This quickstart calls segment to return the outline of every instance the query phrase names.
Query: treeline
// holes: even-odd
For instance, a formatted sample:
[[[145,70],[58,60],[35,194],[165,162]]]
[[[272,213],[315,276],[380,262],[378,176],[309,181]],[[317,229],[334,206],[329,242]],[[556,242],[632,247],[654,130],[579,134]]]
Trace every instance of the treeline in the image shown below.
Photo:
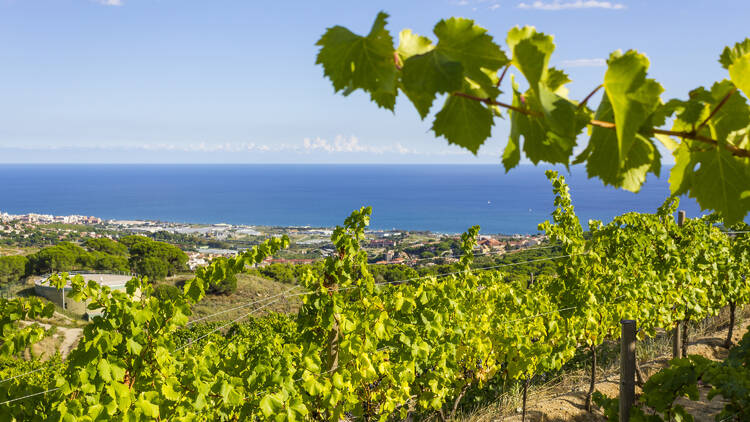
[[[0,257],[0,283],[6,283],[17,280],[26,275],[27,270],[28,260],[25,256],[17,255],[5,256]]]
[[[117,232],[96,226],[95,227],[77,224],[73,224],[54,223],[30,227],[25,227],[21,232],[13,232],[13,224],[1,224],[2,228],[7,231],[0,238],[0,245],[19,247],[43,247],[56,244],[61,241],[66,241],[75,242],[81,240],[83,232],[92,232],[104,235],[116,235]]]
[[[173,275],[177,272],[187,269],[188,256],[178,247],[162,242],[156,241],[146,237],[137,235],[132,235],[120,238],[120,243],[124,244],[128,249],[130,257],[129,260],[131,270],[137,274],[148,276],[150,280],[160,279]]]
[[[45,231],[36,229],[34,230],[21,233],[4,233],[0,240],[0,245],[16,247],[40,247],[53,244],[60,241],[72,241],[76,240],[80,237],[79,233],[69,232],[60,232],[52,230]]]
[[[261,236],[250,236],[249,239],[241,240],[234,240],[228,241],[203,237],[195,234],[177,233],[162,230],[148,234],[151,239],[168,243],[179,246],[182,250],[197,250],[201,247],[206,246],[210,248],[225,249],[238,249],[251,247],[259,243],[264,238]]]
[[[63,242],[42,249],[36,253],[26,256],[8,256],[0,257],[0,282],[4,283],[16,281],[26,276],[57,272],[80,271],[130,272],[146,276],[152,280],[162,279],[186,268],[188,257],[181,249],[166,243],[155,241],[143,236],[132,235],[123,237],[117,241],[107,238],[89,238],[81,245],[69,242]]]
[[[231,243],[214,239],[208,239],[194,234],[176,233],[163,230],[158,232],[150,233],[148,236],[154,240],[163,242],[167,242],[171,244],[178,245],[183,248],[189,250],[193,250],[201,246],[207,246],[212,248],[227,249],[235,248],[236,246]]]
[[[554,262],[545,258],[560,255],[559,248],[546,248],[544,249],[537,249],[513,251],[503,254],[479,256],[475,260],[473,268],[504,266],[503,273],[508,280],[528,279],[531,274],[538,275],[550,275],[554,273]],[[389,283],[421,277],[448,274],[456,271],[456,265],[451,263],[439,264],[434,264],[443,260],[437,259],[433,261],[423,261],[417,266],[411,266],[403,264],[369,264],[369,270],[373,276],[376,283]],[[301,282],[301,277],[308,268],[318,275],[323,273],[323,263],[321,261],[314,264],[295,264],[275,263],[249,270],[249,273],[286,284],[297,284]]]
[[[454,238],[446,237],[439,241],[416,246],[411,246],[403,248],[402,250],[411,256],[415,256],[423,259],[442,255],[449,251],[451,252],[450,255],[455,255],[460,253],[460,247],[461,245],[459,240]]]

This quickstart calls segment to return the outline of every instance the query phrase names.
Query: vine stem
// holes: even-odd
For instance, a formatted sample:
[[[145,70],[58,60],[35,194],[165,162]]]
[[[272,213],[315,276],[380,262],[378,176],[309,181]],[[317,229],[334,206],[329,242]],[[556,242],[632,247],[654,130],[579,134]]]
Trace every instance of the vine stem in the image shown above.
[[[506,74],[510,67],[510,63],[506,65],[503,71],[496,84],[496,87],[499,87],[503,80]]]
[[[397,69],[398,70],[402,70],[402,66],[400,58],[397,51],[394,51],[393,54],[394,65]]]
[[[466,98],[477,101],[483,102],[490,105],[495,105],[499,106],[515,111],[528,115],[537,117],[541,117],[543,115],[541,113],[537,113],[532,111],[494,100],[490,98],[484,98],[478,97],[473,95],[460,92],[454,92],[453,95]]]
[[[733,87],[725,96],[716,107],[709,115],[695,130],[696,133],[707,124],[710,119],[714,117],[714,116],[725,104],[732,95],[733,95],[737,88]]]
[[[689,139],[713,145],[721,145],[735,156],[738,157],[750,158],[750,150],[743,149],[727,143],[720,143],[716,140],[705,136],[700,135],[694,132],[676,131],[653,128],[652,133],[678,137],[684,139]],[[542,117],[544,114],[535,111],[518,107],[488,98],[484,98],[460,92],[454,92],[452,95],[506,108],[523,114],[535,117]],[[592,120],[588,122],[589,125],[609,129],[616,129],[616,123],[597,120]]]
[[[585,105],[588,101],[596,92],[603,87],[603,84],[600,84],[586,96],[578,106],[579,109]]]

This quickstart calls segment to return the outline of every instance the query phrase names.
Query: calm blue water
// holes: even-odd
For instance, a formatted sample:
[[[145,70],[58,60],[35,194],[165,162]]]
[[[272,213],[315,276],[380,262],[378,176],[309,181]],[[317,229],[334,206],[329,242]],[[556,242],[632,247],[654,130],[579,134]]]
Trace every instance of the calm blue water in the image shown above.
[[[501,166],[489,165],[4,165],[0,166],[0,211],[16,214],[35,212],[59,215],[77,214],[92,215],[107,219],[146,219],[183,222],[290,226],[294,225],[333,226],[341,223],[352,210],[364,205],[373,206],[372,228],[380,229],[392,228],[443,232],[460,232],[474,224],[481,224],[483,233],[534,233],[538,224],[548,218],[554,205],[550,186],[541,167],[522,166],[505,175]],[[587,180],[583,168],[575,168],[568,178],[576,211],[584,224],[589,219],[610,220],[613,216],[630,211],[653,212],[668,195],[668,168],[664,169],[661,179],[651,177],[638,195],[604,186],[598,179]],[[682,198],[681,208],[693,217],[700,212],[693,199]]]

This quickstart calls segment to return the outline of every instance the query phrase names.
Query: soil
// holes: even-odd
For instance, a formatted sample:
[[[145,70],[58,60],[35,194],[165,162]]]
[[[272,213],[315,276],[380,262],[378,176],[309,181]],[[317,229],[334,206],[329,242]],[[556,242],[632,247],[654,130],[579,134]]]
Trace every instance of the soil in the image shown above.
[[[592,414],[586,411],[584,406],[587,389],[578,387],[578,390],[551,395],[549,391],[541,391],[528,399],[526,420],[530,422],[553,422],[606,421],[601,410],[595,409]],[[689,339],[688,348],[688,355],[697,354],[713,360],[723,360],[728,354],[728,350],[723,347],[723,343],[728,333],[728,327],[705,336]],[[724,406],[721,397],[716,397],[709,402],[706,397],[709,388],[701,387],[701,400],[696,402],[685,399],[678,399],[677,403],[683,405],[688,412],[694,416],[696,422],[714,422],[716,416]],[[607,372],[602,379],[595,385],[596,390],[610,397],[616,397],[619,393],[619,374],[616,370]],[[473,422],[488,421],[518,422],[522,420],[519,408],[517,414],[503,417],[489,412],[481,412],[465,419]],[[672,355],[665,355],[646,362],[639,362],[645,378],[647,378],[666,366]],[[733,333],[733,340],[735,344],[742,338],[750,324],[750,320],[744,320],[737,324]],[[636,386],[636,395],[640,394],[640,389]]]
[[[55,313],[51,321],[53,324],[42,322],[34,322],[47,330],[54,328],[53,333],[31,347],[33,354],[41,359],[46,359],[52,356],[55,352],[59,351],[63,359],[76,347],[83,333],[83,328],[70,327],[58,324],[67,322],[72,324],[75,323],[63,314]],[[32,321],[21,321],[20,324],[24,325],[30,325]]]

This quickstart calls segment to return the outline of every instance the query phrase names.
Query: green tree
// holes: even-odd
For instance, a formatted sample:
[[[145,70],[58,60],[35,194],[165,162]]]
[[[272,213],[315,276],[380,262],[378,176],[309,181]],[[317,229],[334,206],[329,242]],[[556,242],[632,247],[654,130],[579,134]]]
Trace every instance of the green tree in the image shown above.
[[[185,269],[188,259],[187,255],[180,249],[166,243],[154,241],[141,236],[129,236],[125,243],[130,245],[129,250],[130,256],[129,261],[132,268],[139,273],[139,268],[144,268],[141,263],[144,259],[152,258],[160,260],[165,263],[167,271],[166,275],[172,275],[181,270]]]
[[[99,271],[116,272],[128,272],[130,268],[129,262],[127,257],[118,255],[114,255],[98,252],[93,252],[89,254],[91,258],[91,268]]]
[[[11,256],[0,256],[0,283],[4,283],[13,282],[18,280],[26,275],[29,261],[25,256],[17,255]]]
[[[126,256],[128,255],[128,247],[124,243],[118,242],[108,238],[90,238],[85,241],[84,245],[91,251],[97,251],[106,253],[111,255]]]
[[[72,249],[62,246],[51,246],[43,249],[29,257],[32,272],[36,274],[40,274],[48,272],[65,271],[69,271],[74,269],[78,257]]]
[[[129,249],[133,247],[136,243],[147,242],[153,241],[147,237],[140,235],[129,235],[127,236],[121,237],[118,241],[124,245]]]
[[[133,268],[136,273],[142,276],[146,276],[151,281],[163,279],[168,275],[169,269],[168,263],[157,257],[148,256],[141,259],[136,262]]]

